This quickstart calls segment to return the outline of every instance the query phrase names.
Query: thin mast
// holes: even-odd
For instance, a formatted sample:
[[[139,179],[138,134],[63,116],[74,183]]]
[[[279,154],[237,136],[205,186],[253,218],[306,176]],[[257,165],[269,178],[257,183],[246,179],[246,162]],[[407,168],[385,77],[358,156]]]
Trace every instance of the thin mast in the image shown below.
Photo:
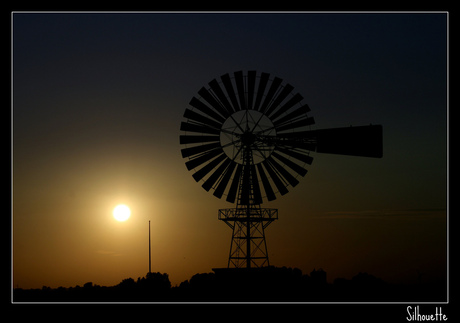
[[[149,221],[149,273],[151,273],[151,240],[150,225],[150,219]]]

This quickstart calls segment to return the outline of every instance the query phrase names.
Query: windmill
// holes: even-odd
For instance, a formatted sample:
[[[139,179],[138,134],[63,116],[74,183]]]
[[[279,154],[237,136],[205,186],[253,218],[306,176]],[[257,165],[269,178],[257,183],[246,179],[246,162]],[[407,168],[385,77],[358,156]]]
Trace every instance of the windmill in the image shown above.
[[[314,130],[315,119],[309,116],[310,109],[299,93],[293,93],[294,87],[288,83],[284,84],[282,78],[272,77],[267,73],[248,72],[236,71],[232,76],[228,73],[221,76],[220,80],[214,79],[198,91],[198,98],[193,96],[183,116],[188,120],[181,123],[180,129],[183,133],[180,138],[182,158],[189,158],[185,163],[188,170],[194,170],[193,177],[207,191],[212,191],[217,198],[225,198],[227,202],[236,203],[236,207],[218,210],[218,218],[232,229],[232,237],[227,268],[251,268],[269,266],[269,260],[264,230],[274,221],[278,219],[278,209],[262,208],[261,204],[265,201],[272,201],[285,194],[299,183],[299,178],[307,175],[307,168],[314,161],[311,152],[382,158],[382,126],[375,125]]]

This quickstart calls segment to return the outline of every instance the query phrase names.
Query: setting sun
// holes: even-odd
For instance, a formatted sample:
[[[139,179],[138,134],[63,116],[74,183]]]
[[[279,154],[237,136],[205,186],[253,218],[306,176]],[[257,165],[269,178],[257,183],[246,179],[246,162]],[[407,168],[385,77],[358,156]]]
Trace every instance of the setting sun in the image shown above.
[[[123,204],[120,204],[115,207],[113,211],[113,217],[118,221],[122,222],[128,220],[129,216],[130,218],[131,211],[129,207]]]

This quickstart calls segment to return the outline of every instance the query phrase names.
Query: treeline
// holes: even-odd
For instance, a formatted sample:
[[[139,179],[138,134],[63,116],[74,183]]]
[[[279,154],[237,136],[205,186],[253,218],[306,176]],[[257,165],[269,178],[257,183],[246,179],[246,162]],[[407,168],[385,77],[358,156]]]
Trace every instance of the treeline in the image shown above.
[[[102,286],[88,282],[82,286],[68,287],[70,288],[60,287],[54,289],[44,285],[41,289],[26,289],[16,288],[13,292],[13,302],[20,302],[89,302],[142,301],[158,301],[168,298],[171,291],[171,285],[168,274],[156,272],[158,273],[149,273],[144,277],[135,280],[132,278],[123,279],[120,283],[114,286]]]
[[[434,301],[446,301],[446,285],[441,282],[436,284],[395,285],[389,284],[378,278],[367,273],[359,273],[351,279],[338,278],[334,280],[332,284],[327,283],[327,273],[321,269],[312,271],[309,276],[297,268],[275,267],[265,267],[254,269],[213,269],[214,273],[204,273],[196,274],[176,287],[171,285],[168,274],[164,273],[149,273],[144,277],[123,279],[118,285],[108,287],[96,285],[91,282],[86,283],[82,286],[50,288],[45,286],[41,289],[26,289],[16,288],[13,292],[13,302],[20,302],[160,302],[262,302],[266,301],[283,302],[305,302],[318,301],[357,302]]]

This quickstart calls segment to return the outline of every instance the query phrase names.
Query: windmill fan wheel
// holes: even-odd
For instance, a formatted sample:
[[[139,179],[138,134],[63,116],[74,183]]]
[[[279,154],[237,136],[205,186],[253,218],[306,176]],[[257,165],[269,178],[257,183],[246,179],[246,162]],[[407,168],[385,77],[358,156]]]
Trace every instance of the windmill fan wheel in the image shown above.
[[[271,77],[269,73],[246,72],[238,71],[231,75],[227,73],[218,79],[214,79],[198,91],[198,96],[192,98],[183,116],[188,120],[181,123],[180,144],[185,145],[181,150],[182,158],[189,158],[185,164],[188,170],[194,170],[193,178],[198,182],[202,181],[202,187],[207,191],[213,190],[213,195],[219,198],[226,196],[227,202],[234,203],[237,198],[239,187],[249,187],[255,204],[261,204],[264,198],[269,201],[275,200],[278,194],[283,195],[288,192],[288,187],[295,187],[299,182],[297,177],[306,175],[307,171],[306,167],[312,163],[310,152],[315,150],[315,139],[310,128],[315,123],[314,118],[308,116],[309,106],[302,102],[303,98],[299,93],[293,92],[294,87],[277,77]]]

